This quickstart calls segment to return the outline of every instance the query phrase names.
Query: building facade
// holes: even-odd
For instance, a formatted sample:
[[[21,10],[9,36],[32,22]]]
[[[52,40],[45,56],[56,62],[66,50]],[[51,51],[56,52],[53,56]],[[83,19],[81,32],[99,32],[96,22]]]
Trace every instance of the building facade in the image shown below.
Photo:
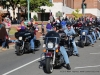
[[[85,2],[87,5],[87,7],[84,12],[88,14],[90,14],[88,13],[92,14],[96,16],[100,16],[100,0],[85,0]],[[74,0],[74,9],[80,9],[80,13],[82,13],[81,4],[82,4],[82,0]]]
[[[55,5],[51,7],[45,7],[47,6],[40,7],[46,9],[46,12],[50,12],[51,11],[56,19],[56,14],[58,11],[63,12],[66,14],[71,14],[75,9],[79,9],[81,14],[82,12],[82,7],[81,9],[82,5],[81,7],[82,3],[83,0],[49,0]],[[98,16],[99,18],[100,14],[100,0],[85,0],[85,2],[87,5],[87,7],[84,11],[85,14],[90,15]]]
[[[45,12],[52,12],[53,15],[56,19],[56,13],[59,11],[65,14],[71,14],[73,11],[74,6],[73,5],[73,0],[52,0],[50,1],[54,4],[53,5],[52,7],[43,6],[40,8],[46,9]]]
[[[54,17],[55,18],[56,18],[56,14],[59,10],[61,13],[70,14],[76,9],[79,9],[80,11],[80,13],[82,13],[81,4],[82,4],[82,0],[50,0],[53,4],[53,6],[52,7],[42,6],[40,7],[44,9],[45,9],[45,14],[44,14],[40,12],[36,13],[37,12],[31,12],[31,17],[32,19],[35,14],[37,16],[39,21],[41,21],[41,19],[44,19],[44,21],[48,20],[50,18],[48,18],[51,11]],[[100,0],[85,0],[86,5],[87,3],[87,8],[85,9],[85,13],[88,14],[92,14],[96,16],[100,16]],[[9,8],[10,13],[13,18],[13,12],[12,8]],[[17,7],[15,10],[15,17],[17,17],[18,9]],[[3,8],[2,10],[4,10]]]

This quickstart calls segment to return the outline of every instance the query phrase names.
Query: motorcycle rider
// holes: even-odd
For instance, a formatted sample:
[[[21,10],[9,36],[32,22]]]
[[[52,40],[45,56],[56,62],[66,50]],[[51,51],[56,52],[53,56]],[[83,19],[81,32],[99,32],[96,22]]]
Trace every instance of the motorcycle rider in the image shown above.
[[[20,26],[17,27],[18,32],[19,31],[23,31],[23,32],[27,31],[27,28],[25,27],[24,20],[22,20]],[[31,49],[32,53],[35,54],[34,47],[34,34],[35,33],[31,32],[32,34],[33,39],[32,37],[30,41]]]
[[[66,21],[63,19],[61,22],[62,28],[65,29],[66,27]]]
[[[61,39],[60,42],[59,46],[60,44],[60,50],[64,58],[66,65],[65,63],[65,68],[69,70],[71,70],[71,68],[69,64],[69,60],[68,55],[66,52],[66,50],[64,46],[64,41],[66,41]],[[59,34],[61,31],[59,31],[57,26],[59,25],[55,26],[57,25],[54,25],[52,30]],[[50,33],[48,32],[46,35],[48,35]],[[45,43],[45,42],[44,41],[44,43]]]
[[[67,23],[66,27],[67,25],[67,27],[64,31],[66,34],[67,36],[69,33],[70,37],[75,36],[76,36],[76,34],[74,30],[74,29],[71,28],[71,23]],[[79,56],[78,50],[74,39],[72,42],[74,49],[73,55],[80,57]]]
[[[89,33],[89,27],[87,26],[87,22],[84,24],[85,25],[81,27],[80,35],[81,33],[82,35],[83,30],[85,32],[88,38],[89,38],[93,48],[94,44],[94,43],[92,38],[90,34]]]
[[[96,36],[94,32],[95,31],[92,31],[93,39],[94,42],[96,42]],[[93,26],[91,20],[89,23],[89,30],[91,30]]]

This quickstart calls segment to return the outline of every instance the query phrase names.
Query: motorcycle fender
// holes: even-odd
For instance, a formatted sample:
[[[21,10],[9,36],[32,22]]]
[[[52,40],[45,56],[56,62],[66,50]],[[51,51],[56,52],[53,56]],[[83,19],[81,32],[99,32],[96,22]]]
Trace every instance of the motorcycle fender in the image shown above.
[[[52,54],[52,52],[48,52],[44,55],[46,55],[46,57],[53,57]]]

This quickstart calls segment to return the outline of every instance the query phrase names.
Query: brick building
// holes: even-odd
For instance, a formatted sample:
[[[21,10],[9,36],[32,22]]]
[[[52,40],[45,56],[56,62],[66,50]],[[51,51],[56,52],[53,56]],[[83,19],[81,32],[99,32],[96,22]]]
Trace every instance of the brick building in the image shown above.
[[[100,0],[85,0],[86,5],[87,3],[87,8],[85,9],[85,13],[89,13],[95,15],[96,16],[100,16]],[[74,0],[74,9],[80,9],[80,14],[82,12],[81,8],[82,0]]]
[[[55,5],[52,7],[46,7],[46,6],[42,8],[45,8],[47,13],[48,12],[49,12],[50,9],[55,17],[56,17],[55,13],[58,11],[64,12],[66,14],[71,14],[74,8],[75,9],[79,9],[80,11],[80,13],[82,13],[81,4],[82,4],[82,0],[49,0]],[[84,12],[86,13],[84,14],[90,14],[91,16],[91,14],[96,16],[100,16],[100,0],[85,0],[85,2],[87,5],[87,7]]]

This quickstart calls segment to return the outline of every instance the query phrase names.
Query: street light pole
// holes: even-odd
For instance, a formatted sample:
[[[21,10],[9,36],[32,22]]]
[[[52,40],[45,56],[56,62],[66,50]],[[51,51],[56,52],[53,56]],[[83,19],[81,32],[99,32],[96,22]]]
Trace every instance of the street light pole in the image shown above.
[[[9,1],[6,2],[7,9],[7,13],[8,15],[8,11],[10,3]]]
[[[18,16],[17,14],[18,20],[18,25],[20,23],[20,19],[19,16],[20,12],[19,14],[20,4],[17,4],[18,10]]]
[[[30,0],[27,0],[27,4],[28,10],[28,22],[30,18],[29,13],[30,15]]]
[[[7,12],[8,14],[8,10],[9,8],[7,4],[7,6]]]

